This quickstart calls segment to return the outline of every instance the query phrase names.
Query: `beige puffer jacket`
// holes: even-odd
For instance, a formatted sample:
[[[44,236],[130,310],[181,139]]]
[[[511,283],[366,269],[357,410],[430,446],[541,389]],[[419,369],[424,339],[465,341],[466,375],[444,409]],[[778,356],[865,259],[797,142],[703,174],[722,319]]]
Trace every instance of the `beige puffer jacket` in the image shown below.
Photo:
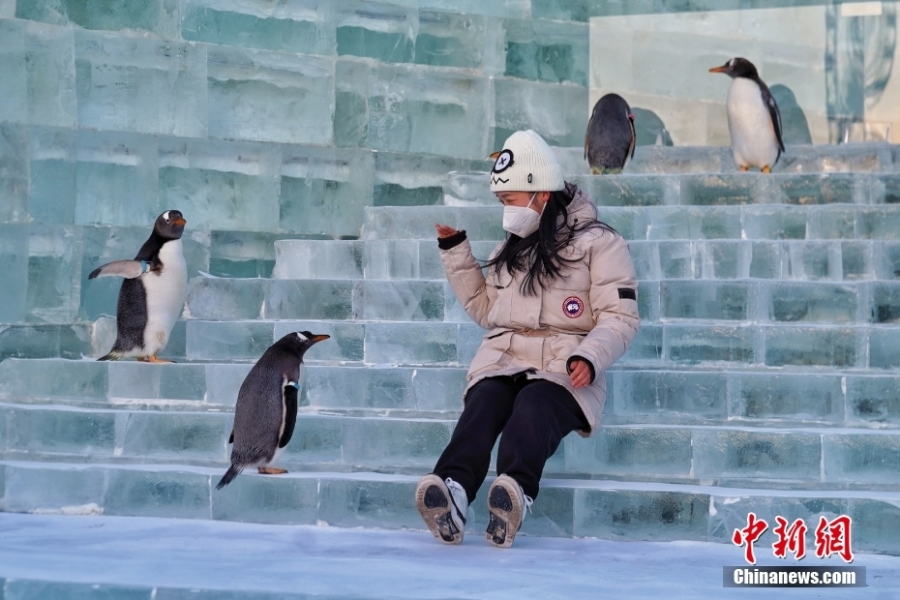
[[[636,300],[637,284],[633,265],[627,243],[620,235],[599,227],[579,231],[563,253],[566,258],[581,257],[546,288],[531,296],[522,294],[520,286],[525,273],[519,273],[513,278],[504,267],[489,269],[486,278],[467,240],[440,253],[445,273],[456,296],[471,318],[488,331],[469,367],[467,391],[482,378],[528,372],[527,377],[550,380],[568,389],[578,401],[590,426],[590,431],[578,431],[586,437],[599,426],[606,396],[605,372],[627,349],[636,334],[640,322]],[[568,208],[571,225],[597,218],[596,206],[586,193],[577,189]],[[572,388],[566,362],[573,356],[583,357],[592,365],[595,376],[590,385],[578,389]]]

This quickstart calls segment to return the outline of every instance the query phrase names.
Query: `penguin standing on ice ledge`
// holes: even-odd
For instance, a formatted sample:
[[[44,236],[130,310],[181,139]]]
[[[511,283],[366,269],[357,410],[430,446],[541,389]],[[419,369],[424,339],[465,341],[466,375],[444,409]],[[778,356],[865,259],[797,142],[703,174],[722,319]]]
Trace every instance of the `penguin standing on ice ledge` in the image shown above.
[[[751,167],[759,168],[763,173],[769,173],[784,150],[780,112],[774,99],[765,83],[760,79],[756,67],[747,59],[736,57],[721,66],[709,69],[713,73],[724,73],[733,78],[727,96],[726,109],[734,159],[741,171],[747,171]]]
[[[633,158],[636,143],[635,118],[627,102],[620,96],[614,93],[605,95],[596,102],[589,120],[585,137],[584,154],[593,174],[617,174],[622,172],[629,158]]]
[[[120,289],[117,306],[117,338],[111,351],[97,360],[116,360],[127,357],[136,357],[140,361],[157,363],[170,361],[160,360],[155,355],[165,348],[171,332],[183,309],[187,288],[187,269],[182,247],[182,236],[186,222],[181,212],[169,209],[157,218],[150,236],[142,246],[133,260],[118,260],[103,265],[89,274],[89,279],[107,276],[119,276],[125,278]]]
[[[302,362],[305,352],[313,345],[330,337],[324,334],[318,335],[305,331],[287,334],[267,349],[247,375],[239,391],[235,412],[234,425],[229,441],[233,446],[231,456],[231,465],[216,487],[220,489],[227,485],[246,467],[256,466],[260,474],[276,475],[287,473],[284,469],[275,468],[271,466],[280,457],[291,438],[296,424]]]

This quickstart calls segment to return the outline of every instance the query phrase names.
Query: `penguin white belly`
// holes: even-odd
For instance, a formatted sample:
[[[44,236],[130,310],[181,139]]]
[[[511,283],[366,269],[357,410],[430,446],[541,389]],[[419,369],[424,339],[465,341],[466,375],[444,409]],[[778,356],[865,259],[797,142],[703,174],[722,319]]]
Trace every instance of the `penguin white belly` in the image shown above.
[[[733,154],[737,166],[763,168],[774,164],[778,156],[778,144],[770,113],[763,100],[759,86],[753,80],[739,77],[733,80],[729,89],[726,107]]]
[[[143,355],[155,355],[166,346],[170,333],[182,311],[186,297],[187,279],[187,269],[182,250],[182,240],[167,241],[160,250],[159,258],[163,265],[162,273],[146,273],[140,277],[146,291],[147,313],[147,323],[144,333],[144,344]]]

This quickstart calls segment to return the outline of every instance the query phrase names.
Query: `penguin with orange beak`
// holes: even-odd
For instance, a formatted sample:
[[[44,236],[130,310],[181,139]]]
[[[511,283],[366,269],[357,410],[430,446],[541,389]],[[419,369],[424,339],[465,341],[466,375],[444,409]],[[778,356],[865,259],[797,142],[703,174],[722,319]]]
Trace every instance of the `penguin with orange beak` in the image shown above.
[[[709,72],[726,74],[733,78],[727,94],[726,109],[734,159],[741,171],[747,171],[751,168],[758,168],[764,173],[769,173],[785,150],[782,138],[782,127],[779,109],[769,89],[759,76],[756,67],[747,59],[737,57],[731,59],[722,66],[711,68]]]
[[[100,266],[89,275],[89,279],[108,276],[118,276],[124,278],[119,294],[116,314],[117,326],[117,338],[109,353],[97,360],[103,361],[131,357],[147,362],[172,362],[159,359],[155,356],[165,348],[172,330],[182,311],[187,292],[187,269],[182,247],[182,236],[186,222],[181,212],[169,209],[157,218],[150,236],[142,246],[133,260],[118,260]]]

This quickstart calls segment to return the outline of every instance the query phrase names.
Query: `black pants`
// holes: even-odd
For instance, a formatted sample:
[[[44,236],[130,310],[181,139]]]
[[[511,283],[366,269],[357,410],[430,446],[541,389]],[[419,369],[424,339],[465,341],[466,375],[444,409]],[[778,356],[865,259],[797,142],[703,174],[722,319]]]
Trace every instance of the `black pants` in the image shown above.
[[[465,407],[448,444],[434,468],[434,473],[443,479],[451,478],[465,488],[470,504],[488,474],[491,452],[498,436],[502,433],[499,446],[496,469],[498,475],[505,474],[513,478],[523,489],[525,495],[536,498],[539,490],[539,483],[546,461],[553,455],[562,439],[575,429],[589,429],[582,410],[568,390],[557,384],[544,380],[528,380],[523,374],[512,377],[489,377],[475,384],[468,392]]]

